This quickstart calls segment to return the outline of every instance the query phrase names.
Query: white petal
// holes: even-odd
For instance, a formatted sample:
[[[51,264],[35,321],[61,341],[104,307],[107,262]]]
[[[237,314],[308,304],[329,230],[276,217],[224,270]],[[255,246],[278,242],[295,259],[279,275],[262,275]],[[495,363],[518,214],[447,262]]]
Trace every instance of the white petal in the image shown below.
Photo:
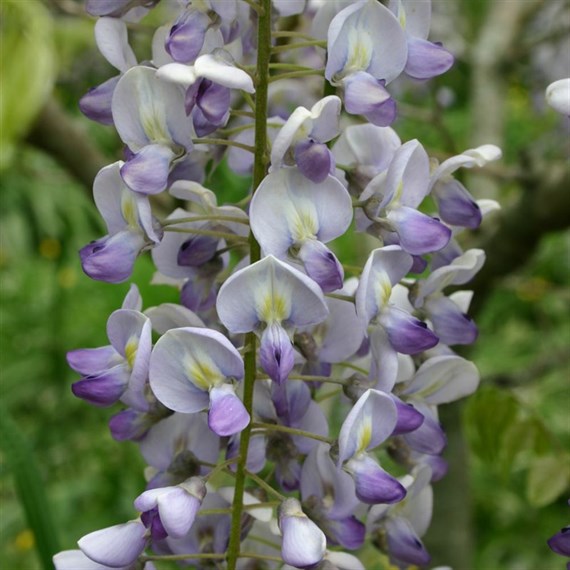
[[[270,522],[273,517],[273,509],[270,507],[264,507],[262,508],[248,509],[247,513],[257,520],[264,522]],[[217,493],[231,505],[233,502],[235,491],[235,487],[222,487],[217,489]],[[256,505],[261,503],[261,501],[251,494],[247,492],[243,492],[243,505]]]
[[[103,17],[98,19],[95,25],[95,37],[97,45],[101,53],[109,63],[123,73],[133,66],[137,65],[136,57],[128,42],[127,28],[125,22],[117,18]]]
[[[252,77],[246,72],[234,66],[220,57],[213,54],[204,54],[196,59],[194,66],[197,76],[206,78],[220,85],[230,88],[240,89],[249,93],[255,93]]]
[[[546,90],[546,100],[549,105],[557,111],[565,115],[570,116],[570,78],[566,78],[557,81],[549,85]]]

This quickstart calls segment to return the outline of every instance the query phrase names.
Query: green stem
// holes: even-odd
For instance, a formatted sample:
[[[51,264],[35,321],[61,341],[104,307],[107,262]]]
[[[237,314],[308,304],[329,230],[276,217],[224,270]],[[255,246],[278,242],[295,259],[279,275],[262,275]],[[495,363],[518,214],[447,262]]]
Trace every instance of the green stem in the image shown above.
[[[262,488],[281,502],[282,502],[287,498],[281,494],[277,491],[267,482],[257,475],[244,469],[245,474],[254,481]]]
[[[274,75],[269,78],[269,83],[272,83],[281,79],[285,79],[301,77],[312,75],[322,75],[324,71],[323,69],[315,69],[309,70],[296,71]]]
[[[313,41],[318,39],[308,34],[305,34],[301,32],[291,31],[272,31],[272,36],[276,38],[297,38],[305,40]]]
[[[271,55],[271,0],[261,0],[260,4],[262,8],[258,13],[258,50],[256,76],[256,88],[255,103],[243,95],[245,99],[255,112],[255,150],[253,172],[252,195],[265,177],[268,163],[267,144],[267,123],[268,101],[269,67]],[[252,426],[251,422],[240,434],[240,443],[239,460],[237,464],[230,537],[227,553],[227,564],[228,570],[235,570],[240,553],[241,519],[243,508],[243,497],[246,475],[246,465]],[[246,337],[246,342],[251,348],[244,356],[245,373],[244,380],[244,394],[243,399],[245,407],[251,417],[253,408],[253,397],[256,373],[256,346],[257,340],[254,332],[249,332]],[[252,264],[260,260],[261,254],[260,247],[251,231],[249,238],[250,250],[250,260]]]
[[[234,141],[218,138],[193,138],[192,141],[195,145],[201,144],[205,144],[220,145],[234,147],[254,153],[256,150],[252,146]]]
[[[243,241],[245,238],[230,233],[199,229],[182,228],[170,227],[171,226],[163,228],[165,232],[185,233],[199,235],[203,235],[215,237],[222,239]]]
[[[254,113],[250,111],[236,110],[230,110],[230,115],[240,117],[254,118],[255,117]]]
[[[365,375],[369,375],[369,371],[352,363],[348,362],[341,362],[336,364],[339,366],[345,367],[351,369],[352,369]]]
[[[182,218],[175,218],[163,221],[161,226],[165,227],[174,225],[182,223],[187,223],[197,221],[213,220],[214,221],[225,221],[238,223],[246,225],[249,225],[249,221],[246,219],[238,217],[219,215],[198,215],[198,216]]]
[[[340,388],[327,392],[320,393],[315,396],[314,399],[317,402],[321,402],[325,400],[340,394],[341,392],[342,394],[342,388]]]
[[[304,41],[293,43],[286,44],[281,46],[273,47],[272,49],[272,53],[281,53],[287,51],[291,49],[296,49],[308,47],[317,47],[326,48],[327,44],[327,40],[310,40],[308,41]]]
[[[341,294],[330,293],[326,293],[325,296],[332,298],[350,302],[353,303],[355,302],[355,298],[352,296],[345,295]]]
[[[234,457],[214,466],[212,470],[207,474],[203,477],[204,481],[207,481],[214,476],[219,472],[224,470],[230,465],[235,462],[239,460],[239,457]]]
[[[326,443],[332,443],[334,440],[330,438],[302,430],[281,425],[277,424],[270,424],[259,422],[255,422],[250,425],[255,429],[261,429],[269,431],[277,431],[299,436],[301,437],[305,437]]]
[[[244,0],[244,2],[250,6],[259,16],[263,13],[263,6],[259,4],[253,0]]]
[[[139,557],[139,561],[145,562],[153,560],[174,561],[183,561],[191,559],[214,560],[221,560],[225,559],[226,555],[222,553],[191,553],[189,554],[161,555],[144,555]]]

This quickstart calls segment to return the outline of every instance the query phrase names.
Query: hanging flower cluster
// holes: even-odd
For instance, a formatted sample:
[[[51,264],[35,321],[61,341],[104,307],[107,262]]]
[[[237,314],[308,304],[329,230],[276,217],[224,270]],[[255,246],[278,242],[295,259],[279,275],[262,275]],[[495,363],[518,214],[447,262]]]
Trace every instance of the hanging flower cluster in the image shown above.
[[[480,380],[476,367],[451,348],[474,342],[478,329],[467,313],[472,293],[456,288],[467,284],[483,265],[486,253],[479,249],[462,250],[456,238],[464,229],[476,229],[496,202],[475,200],[454,174],[460,168],[481,167],[501,156],[498,147],[485,145],[437,163],[417,139],[403,142],[390,126],[398,114],[390,84],[403,76],[423,81],[446,72],[454,62],[451,53],[429,39],[431,1],[391,0],[388,8],[376,0],[309,2],[302,0],[87,0],[87,11],[98,18],[95,28],[97,46],[119,73],[83,97],[80,109],[91,119],[115,127],[125,146],[124,159],[102,169],[94,181],[94,198],[109,233],[80,250],[82,268],[91,278],[112,283],[128,281],[138,256],[149,249],[157,270],[156,281],[179,289],[181,302],[145,308],[135,284],[107,324],[108,346],[70,351],[67,361],[82,377],[71,386],[74,394],[92,405],[121,407],[109,422],[114,439],[136,441],[147,464],[147,486],[133,502],[133,520],[87,534],[78,541],[79,550],[61,552],[53,558],[57,570],[90,568],[154,569],[153,560],[172,559],[201,568],[358,570],[365,568],[352,552],[369,541],[398,567],[429,565],[430,556],[421,541],[433,512],[431,483],[445,476],[446,435],[438,420],[438,406],[473,394]],[[208,175],[223,161],[239,175],[252,175],[251,192],[235,205],[221,205],[208,187]],[[139,64],[128,42],[128,23],[141,19],[153,8],[166,20],[154,35],[150,59]],[[356,240],[376,242],[363,267],[346,266],[330,244],[352,228]],[[151,196],[168,191],[182,205],[167,216],[153,210]],[[302,31],[289,30],[287,17],[294,16]]]

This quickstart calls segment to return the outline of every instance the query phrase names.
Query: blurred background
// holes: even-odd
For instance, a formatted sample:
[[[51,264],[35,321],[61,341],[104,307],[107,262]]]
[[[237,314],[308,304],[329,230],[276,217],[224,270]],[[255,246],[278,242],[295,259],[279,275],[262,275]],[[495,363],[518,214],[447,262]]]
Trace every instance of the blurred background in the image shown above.
[[[451,440],[445,457],[451,462],[448,478],[437,484],[434,521],[425,539],[436,564],[448,564],[456,570],[550,570],[564,567],[564,560],[548,550],[545,540],[570,522],[567,502],[570,467],[570,287],[570,178],[570,120],[545,107],[544,90],[551,81],[570,76],[570,6],[562,0],[435,0],[431,39],[442,41],[458,58],[448,74],[426,85],[398,84],[401,115],[394,127],[404,141],[417,137],[432,156],[445,157],[485,142],[503,147],[504,159],[479,172],[470,173],[463,181],[476,197],[499,199],[503,209],[485,220],[481,230],[462,237],[466,247],[485,247],[489,261],[475,282],[474,316],[480,328],[479,342],[465,354],[477,363],[483,378],[480,390],[466,401],[442,409],[442,420]],[[128,286],[93,282],[82,273],[77,250],[106,232],[91,198],[91,182],[99,168],[121,157],[121,144],[113,128],[91,123],[79,113],[77,102],[86,91],[115,73],[95,49],[92,18],[86,16],[81,2],[70,0],[1,0],[0,258],[1,300],[0,509],[1,567],[7,570],[46,568],[53,550],[74,548],[76,540],[90,531],[133,518],[132,501],[144,487],[143,463],[134,444],[113,442],[106,424],[113,410],[93,408],[72,396],[69,385],[78,377],[66,366],[65,353],[70,349],[106,345],[105,324],[109,314],[119,306]],[[175,299],[171,288],[148,285],[153,271],[148,255],[137,260],[133,281],[139,285],[146,306]],[[233,176],[222,165],[210,183],[222,203],[245,195],[249,180]],[[131,42],[140,59],[148,58],[149,37],[160,16],[153,13],[130,31]],[[363,255],[352,241],[343,238],[336,249],[345,263],[358,263]],[[370,557],[370,570],[383,568]]]

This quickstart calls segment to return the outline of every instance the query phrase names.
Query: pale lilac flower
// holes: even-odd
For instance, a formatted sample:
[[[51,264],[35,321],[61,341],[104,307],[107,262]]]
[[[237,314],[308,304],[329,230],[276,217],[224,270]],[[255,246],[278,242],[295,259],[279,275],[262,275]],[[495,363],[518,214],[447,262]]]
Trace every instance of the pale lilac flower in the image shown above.
[[[335,170],[334,158],[326,144],[340,132],[338,123],[341,109],[341,100],[335,95],[323,98],[319,101],[309,110],[304,107],[297,107],[273,141],[271,155],[271,170],[279,169],[284,165],[289,166],[296,165],[305,176],[316,183],[323,182],[331,172]]]
[[[393,561],[399,564],[411,564],[419,566],[424,566],[430,562],[430,556],[419,538],[425,533],[431,520],[433,499],[433,493],[430,485],[431,473],[429,467],[423,466],[415,471],[414,475],[407,475],[400,480],[407,491],[406,497],[399,503],[395,505],[375,505],[369,511],[367,521],[367,529],[373,533],[383,529],[386,535],[386,540],[380,543],[387,544],[387,551]]]
[[[363,115],[372,123],[379,126],[387,126],[394,121],[396,113],[395,103],[384,87],[401,74],[404,69],[408,55],[408,49],[406,36],[395,16],[384,6],[374,0],[363,0],[350,5],[335,16],[330,25],[327,38],[328,46],[325,76],[333,85],[343,85],[345,90],[344,97],[345,108],[350,113]]]
[[[483,145],[476,148],[467,150],[459,155],[450,158],[441,163],[430,175],[429,190],[437,204],[440,217],[448,224],[476,229],[481,223],[483,215],[479,205],[464,186],[452,176],[453,172],[462,167],[464,168],[483,167],[489,162],[500,159],[501,151],[496,145]]]
[[[388,243],[394,243],[394,237],[404,250],[413,255],[420,255],[439,250],[446,246],[451,236],[451,230],[436,219],[424,214],[417,210],[429,191],[429,159],[422,145],[416,140],[411,140],[397,149],[386,173],[381,173],[371,180],[359,199],[366,202],[358,221],[358,229],[393,240]]]
[[[300,260],[309,276],[319,284],[325,292],[341,289],[344,275],[342,267],[335,256],[324,244],[341,235],[347,230],[352,219],[352,206],[350,197],[340,182],[330,175],[322,183],[311,182],[295,168],[287,168],[278,170],[266,176],[254,195],[250,208],[251,226],[253,232],[265,253],[284,259],[289,258]]]
[[[241,380],[243,376],[243,360],[231,343],[220,332],[202,328],[186,327],[167,331],[157,342],[151,355],[149,373],[150,386],[159,401],[172,410],[184,413],[195,413],[208,408],[208,424],[217,435],[226,436],[239,432],[249,423],[249,416],[229,379]]]
[[[83,375],[82,379],[72,385],[73,394],[97,406],[109,406],[121,399],[125,403],[141,411],[147,411],[149,404],[144,393],[148,372],[149,361],[152,344],[150,320],[140,312],[130,309],[119,309],[111,314],[107,322],[107,334],[111,345],[93,349],[79,349],[68,353],[67,358],[69,365],[76,371]]]
[[[224,283],[219,292],[217,302],[217,310],[220,320],[231,333],[243,333],[252,331],[261,336],[260,357],[262,367],[272,379],[280,383],[286,379],[294,364],[293,348],[286,331],[295,328],[319,323],[327,317],[328,312],[322,292],[316,283],[302,273],[278,260],[271,254],[264,259],[236,272]]]
[[[154,540],[159,540],[169,536],[175,538],[180,538],[186,535],[192,526],[198,511],[206,494],[206,485],[200,477],[193,477],[175,486],[151,489],[144,492],[134,501],[134,507],[142,513],[141,520],[150,531]]]
[[[348,414],[341,428],[338,443],[338,466],[343,468],[353,477],[356,488],[356,495],[362,502],[370,504],[399,502],[405,495],[405,491],[398,481],[381,468],[376,459],[366,452],[377,447],[391,435],[397,423],[397,414],[396,407],[392,399],[386,394],[377,390],[367,390],[359,399]]]
[[[176,485],[191,477],[205,474],[211,469],[203,466],[201,462],[215,463],[219,457],[220,438],[209,429],[206,416],[201,414],[188,414],[174,413],[151,427],[145,436],[139,443],[141,454],[151,470],[151,478],[146,488],[155,488]]]
[[[86,11],[93,16],[107,16],[115,18],[120,18],[124,17],[129,20],[142,18],[146,14],[148,10],[155,6],[161,0],[87,0],[86,5]]]
[[[131,191],[121,179],[120,171],[124,164],[120,161],[102,169],[95,178],[93,192],[95,203],[107,225],[108,235],[83,247],[80,252],[83,271],[92,278],[113,283],[123,282],[130,277],[136,259],[141,251],[160,242],[160,233],[156,229],[149,202],[146,196]]]
[[[164,190],[167,186],[169,174],[175,162],[184,158],[193,148],[191,123],[184,112],[184,95],[178,87],[162,81],[157,76],[157,71],[148,67],[138,66],[128,70],[120,79],[113,94],[112,109],[115,126],[121,138],[133,155],[121,168],[121,175],[126,184],[134,191],[146,194],[155,194]]]
[[[408,48],[408,57],[404,71],[411,77],[418,79],[428,79],[442,74],[449,70],[454,62],[453,55],[440,45],[427,40],[429,34],[431,15],[431,0],[416,1],[412,0],[390,0],[390,8],[398,19],[407,36]]]

